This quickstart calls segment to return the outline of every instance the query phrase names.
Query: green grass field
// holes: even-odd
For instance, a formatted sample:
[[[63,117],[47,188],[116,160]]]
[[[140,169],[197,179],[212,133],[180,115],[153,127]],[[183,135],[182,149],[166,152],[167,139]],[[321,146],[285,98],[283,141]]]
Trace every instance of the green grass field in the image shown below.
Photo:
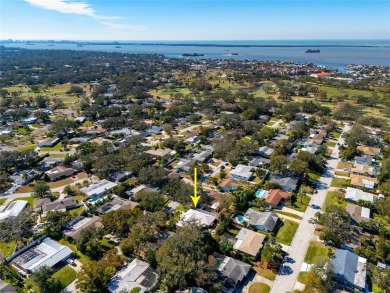
[[[318,174],[312,173],[308,173],[308,175],[311,179],[315,180],[319,180],[320,179],[320,175]]]
[[[309,196],[304,196],[302,197],[300,196],[298,194],[295,202],[291,204],[290,208],[291,208],[300,212],[305,212],[309,204],[311,199]]]
[[[0,205],[2,205],[6,200],[6,198],[0,198]]]
[[[20,197],[22,198],[17,198],[13,200],[12,201],[12,202],[18,200],[25,200],[29,203],[31,207],[33,207],[36,199],[33,197]]]
[[[328,247],[327,247],[322,243],[314,241],[311,241],[305,257],[305,262],[308,263],[312,264],[315,263],[316,258],[321,257],[327,257],[328,255]]]
[[[261,283],[253,283],[249,288],[249,293],[266,293],[270,292],[270,288],[267,284]]]
[[[65,288],[74,281],[77,277],[77,272],[69,266],[65,266],[53,274],[52,277],[60,281],[62,285],[62,288]]]
[[[253,268],[256,272],[257,274],[270,280],[275,280],[276,276],[276,272],[275,274],[272,270],[262,268],[260,267],[254,266]]]
[[[25,151],[34,150],[37,146],[37,144],[33,144],[29,143],[25,145],[18,148],[18,151]]]
[[[15,249],[16,244],[15,240],[12,240],[10,243],[0,242],[0,249],[4,257],[8,257],[12,255]]]
[[[326,145],[330,147],[335,147],[336,146],[336,142],[330,141],[326,141]]]
[[[62,147],[62,143],[60,141],[59,143],[52,147],[43,147],[39,149],[43,152],[48,151],[46,152],[55,151],[60,151]]]
[[[323,210],[326,210],[326,208],[332,205],[335,205],[343,208],[344,210],[346,207],[347,203],[344,199],[344,194],[340,192],[330,191],[329,191],[326,198],[325,203],[323,207]]]
[[[329,186],[333,187],[346,188],[350,186],[350,181],[349,179],[337,178],[333,178],[331,182],[331,185]]]
[[[308,273],[306,272],[300,272],[298,276],[298,280],[297,278],[298,282],[299,282],[303,284],[307,284],[307,280],[308,282],[307,277]]]
[[[276,241],[281,243],[283,244],[290,245],[291,242],[295,234],[299,224],[295,222],[293,222],[289,220],[285,220],[284,223],[284,224],[279,230],[276,236]]]

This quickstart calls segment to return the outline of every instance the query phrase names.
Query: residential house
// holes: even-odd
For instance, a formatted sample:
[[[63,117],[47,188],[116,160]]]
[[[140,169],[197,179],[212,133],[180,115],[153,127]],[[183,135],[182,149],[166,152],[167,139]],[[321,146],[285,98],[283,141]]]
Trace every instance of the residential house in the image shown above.
[[[38,145],[38,147],[52,147],[56,145],[58,142],[59,144],[60,139],[58,138],[48,138],[44,140],[39,142]]]
[[[277,224],[279,219],[278,215],[272,212],[262,212],[254,210],[250,208],[245,212],[245,217],[248,221],[248,223],[252,225],[258,230],[269,232],[273,231]]]
[[[336,248],[334,257],[330,260],[333,266],[333,271],[338,282],[340,284],[344,286],[349,289],[355,290],[359,290],[361,292],[365,292],[366,282],[366,267],[367,259],[360,257],[354,253],[347,250],[337,249]]]
[[[80,189],[80,191],[84,194],[89,197],[96,196],[100,196],[104,195],[114,187],[118,185],[119,184],[110,181],[106,179],[103,179],[88,186]]]
[[[5,209],[1,211],[0,212],[0,222],[10,218],[14,218],[18,216],[24,209],[28,204],[28,202],[24,200],[16,200],[12,202],[11,202],[9,206]]]
[[[115,172],[110,175],[110,179],[114,181],[116,183],[122,182],[127,179],[131,177],[132,176],[132,172],[128,172],[123,170],[122,170]]]
[[[355,164],[366,165],[370,165],[372,164],[374,160],[372,156],[368,155],[362,155],[360,156],[355,156],[353,160],[354,165]]]
[[[66,178],[74,174],[75,172],[76,171],[72,168],[69,168],[65,166],[58,166],[45,172],[45,174],[50,180],[51,181],[56,181],[60,179]]]
[[[63,233],[74,239],[78,239],[80,236],[82,231],[89,228],[95,229],[99,229],[103,228],[103,224],[101,218],[97,216],[93,216],[92,218],[88,218],[80,216],[75,219],[71,221],[64,225],[66,229]]]
[[[161,134],[163,129],[161,128],[163,127],[157,126],[151,126],[151,127],[145,130],[145,135],[148,136],[153,135],[157,135]]]
[[[374,195],[370,193],[362,191],[362,190],[354,188],[348,187],[347,188],[345,195],[345,200],[349,202],[356,202],[360,200],[368,201],[369,202],[373,202],[374,200]]]
[[[252,171],[253,167],[251,166],[247,166],[239,164],[235,167],[235,168],[230,171],[229,177],[237,180],[248,181],[253,176],[253,172]]]
[[[352,187],[359,187],[367,189],[374,189],[378,183],[378,179],[365,176],[350,174],[351,183],[350,183]]]
[[[280,205],[283,201],[291,197],[291,193],[283,191],[284,190],[278,189],[271,189],[270,191],[269,189],[269,194],[266,199],[265,202],[274,208],[275,208]]]
[[[363,207],[349,203],[347,203],[346,210],[350,215],[354,224],[358,224],[362,222],[366,222],[370,220],[370,209],[365,207]]]
[[[248,264],[230,257],[225,257],[217,268],[220,273],[221,277],[224,281],[223,290],[224,293],[232,293],[238,284],[243,281],[248,274],[252,266]]]
[[[96,209],[96,213],[103,215],[111,211],[120,210],[131,210],[135,208],[139,205],[138,203],[133,201],[127,200],[117,197],[116,197],[110,202],[108,202],[102,205]]]
[[[118,271],[107,286],[109,292],[114,293],[125,292],[129,292],[136,288],[139,293],[149,292],[155,285],[157,283],[158,277],[157,273],[151,268],[148,263],[137,259],[134,259],[132,262]]]
[[[176,166],[176,172],[187,172],[195,165],[196,161],[194,160],[183,159],[179,159],[179,161]]]
[[[297,152],[303,151],[308,152],[312,154],[315,154],[317,151],[319,147],[320,146],[315,144],[313,145],[309,145],[304,147],[298,150],[300,151]]]
[[[62,158],[57,158],[49,157],[45,157],[40,163],[40,169],[43,170],[48,170],[63,162],[65,160]]]
[[[245,253],[246,253],[255,257],[257,256],[263,246],[263,243],[266,237],[266,235],[255,232],[246,228],[241,228],[241,229],[235,238],[237,239],[236,243],[234,244],[233,248]]]
[[[230,178],[226,178],[222,180],[220,184],[220,190],[223,192],[233,191],[237,189],[240,185],[238,181],[234,179]]]
[[[37,200],[34,206],[34,210],[41,208],[41,209],[44,214],[50,211],[59,211],[64,212],[79,206],[75,197],[68,197],[61,199],[52,202],[49,200],[48,202],[46,198],[44,199]]]
[[[182,215],[179,221],[176,225],[179,227],[182,227],[191,222],[194,221],[205,227],[209,227],[213,226],[216,220],[216,218],[215,214],[207,212],[202,210],[198,210],[190,209]]]
[[[209,160],[212,156],[212,151],[206,150],[207,151],[203,151],[200,153],[195,154],[192,159],[197,162],[203,163]]]
[[[363,175],[371,177],[376,177],[378,173],[378,171],[376,168],[376,167],[365,165],[360,165],[356,164],[351,170],[352,173],[358,175]]]
[[[275,149],[273,148],[271,148],[267,146],[263,146],[259,148],[256,152],[257,154],[262,156],[269,157],[274,153]]]
[[[25,185],[32,181],[39,173],[37,171],[33,170],[21,170],[23,171],[18,171],[14,173],[10,176],[10,178],[15,184],[20,185]]]
[[[282,188],[284,190],[290,192],[296,190],[298,182],[298,179],[297,179],[290,177],[282,177],[277,175],[273,175],[275,176],[272,176],[270,182],[279,184]]]
[[[36,123],[38,119],[35,117],[30,117],[22,120],[22,124],[23,124],[27,125]]]
[[[161,158],[168,159],[170,158],[172,154],[176,153],[177,152],[170,150],[172,149],[166,148],[165,149],[161,149],[151,150],[146,151],[147,154],[151,154],[150,155],[159,159]]]
[[[336,171],[345,172],[346,172],[350,173],[353,167],[353,163],[347,162],[338,162],[336,169]]]
[[[55,241],[50,238],[43,238],[37,240],[31,245],[27,245],[15,254],[15,257],[11,255],[12,261],[11,265],[17,268],[17,269],[29,274],[34,272],[40,268],[45,266],[49,267],[53,267],[58,263],[65,260],[70,257],[74,253],[71,249]]]
[[[363,153],[363,154],[371,156],[375,156],[380,157],[381,155],[381,149],[379,148],[372,147],[361,145],[356,148]]]
[[[261,157],[252,157],[252,159],[249,163],[249,166],[256,167],[266,167],[270,165],[270,159]]]

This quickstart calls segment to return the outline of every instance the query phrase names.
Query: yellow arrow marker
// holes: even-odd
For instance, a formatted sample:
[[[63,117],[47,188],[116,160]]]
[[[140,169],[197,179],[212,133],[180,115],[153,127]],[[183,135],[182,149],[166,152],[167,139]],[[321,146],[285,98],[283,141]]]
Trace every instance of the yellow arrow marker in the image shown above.
[[[200,198],[200,196],[197,196],[197,168],[194,168],[194,196],[191,196],[193,202],[195,207],[195,209]]]

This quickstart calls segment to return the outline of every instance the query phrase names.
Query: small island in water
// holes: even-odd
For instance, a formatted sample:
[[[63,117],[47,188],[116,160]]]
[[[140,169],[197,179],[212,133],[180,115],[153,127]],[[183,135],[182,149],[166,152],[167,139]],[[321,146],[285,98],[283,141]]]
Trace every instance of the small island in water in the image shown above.
[[[316,49],[315,50],[311,49],[309,49],[304,52],[306,53],[320,53],[320,50]]]
[[[185,57],[195,57],[204,56],[204,54],[200,53],[183,53],[182,56]]]

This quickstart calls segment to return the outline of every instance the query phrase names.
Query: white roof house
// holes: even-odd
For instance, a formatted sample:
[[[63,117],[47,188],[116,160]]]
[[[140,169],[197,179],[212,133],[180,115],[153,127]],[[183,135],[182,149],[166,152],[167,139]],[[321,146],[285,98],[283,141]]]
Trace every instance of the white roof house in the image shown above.
[[[106,179],[103,179],[103,180],[96,182],[86,187],[80,189],[81,192],[89,197],[93,196],[97,196],[102,195],[108,192],[109,190],[118,185],[119,184],[110,181]]]
[[[362,190],[354,188],[348,187],[347,188],[345,198],[346,201],[356,202],[359,200],[363,200],[373,202],[374,200],[374,195],[370,193],[362,191]]]
[[[253,176],[253,172],[252,171],[253,167],[239,164],[235,167],[236,168],[231,170],[229,176],[234,179],[238,180],[242,180],[247,181]]]
[[[112,293],[117,293],[125,291],[128,292],[135,288],[140,288],[140,293],[146,292],[152,288],[155,284],[159,276],[150,268],[149,264],[138,259],[134,259],[130,264],[118,271],[108,285],[108,290]]]
[[[183,214],[180,220],[176,225],[180,227],[182,227],[186,225],[186,223],[193,221],[197,222],[203,226],[208,227],[212,225],[215,222],[216,218],[213,214],[201,210],[197,210],[191,209],[189,210]]]
[[[5,210],[1,211],[0,212],[0,221],[13,217],[17,217],[23,209],[27,206],[28,202],[24,200],[15,200],[17,201],[13,201]]]
[[[64,246],[50,238],[45,238],[41,243],[26,250],[19,255],[13,259],[12,264],[16,267],[26,272],[31,273],[44,266],[52,267],[61,261],[67,259],[73,253],[71,249],[66,246]]]

